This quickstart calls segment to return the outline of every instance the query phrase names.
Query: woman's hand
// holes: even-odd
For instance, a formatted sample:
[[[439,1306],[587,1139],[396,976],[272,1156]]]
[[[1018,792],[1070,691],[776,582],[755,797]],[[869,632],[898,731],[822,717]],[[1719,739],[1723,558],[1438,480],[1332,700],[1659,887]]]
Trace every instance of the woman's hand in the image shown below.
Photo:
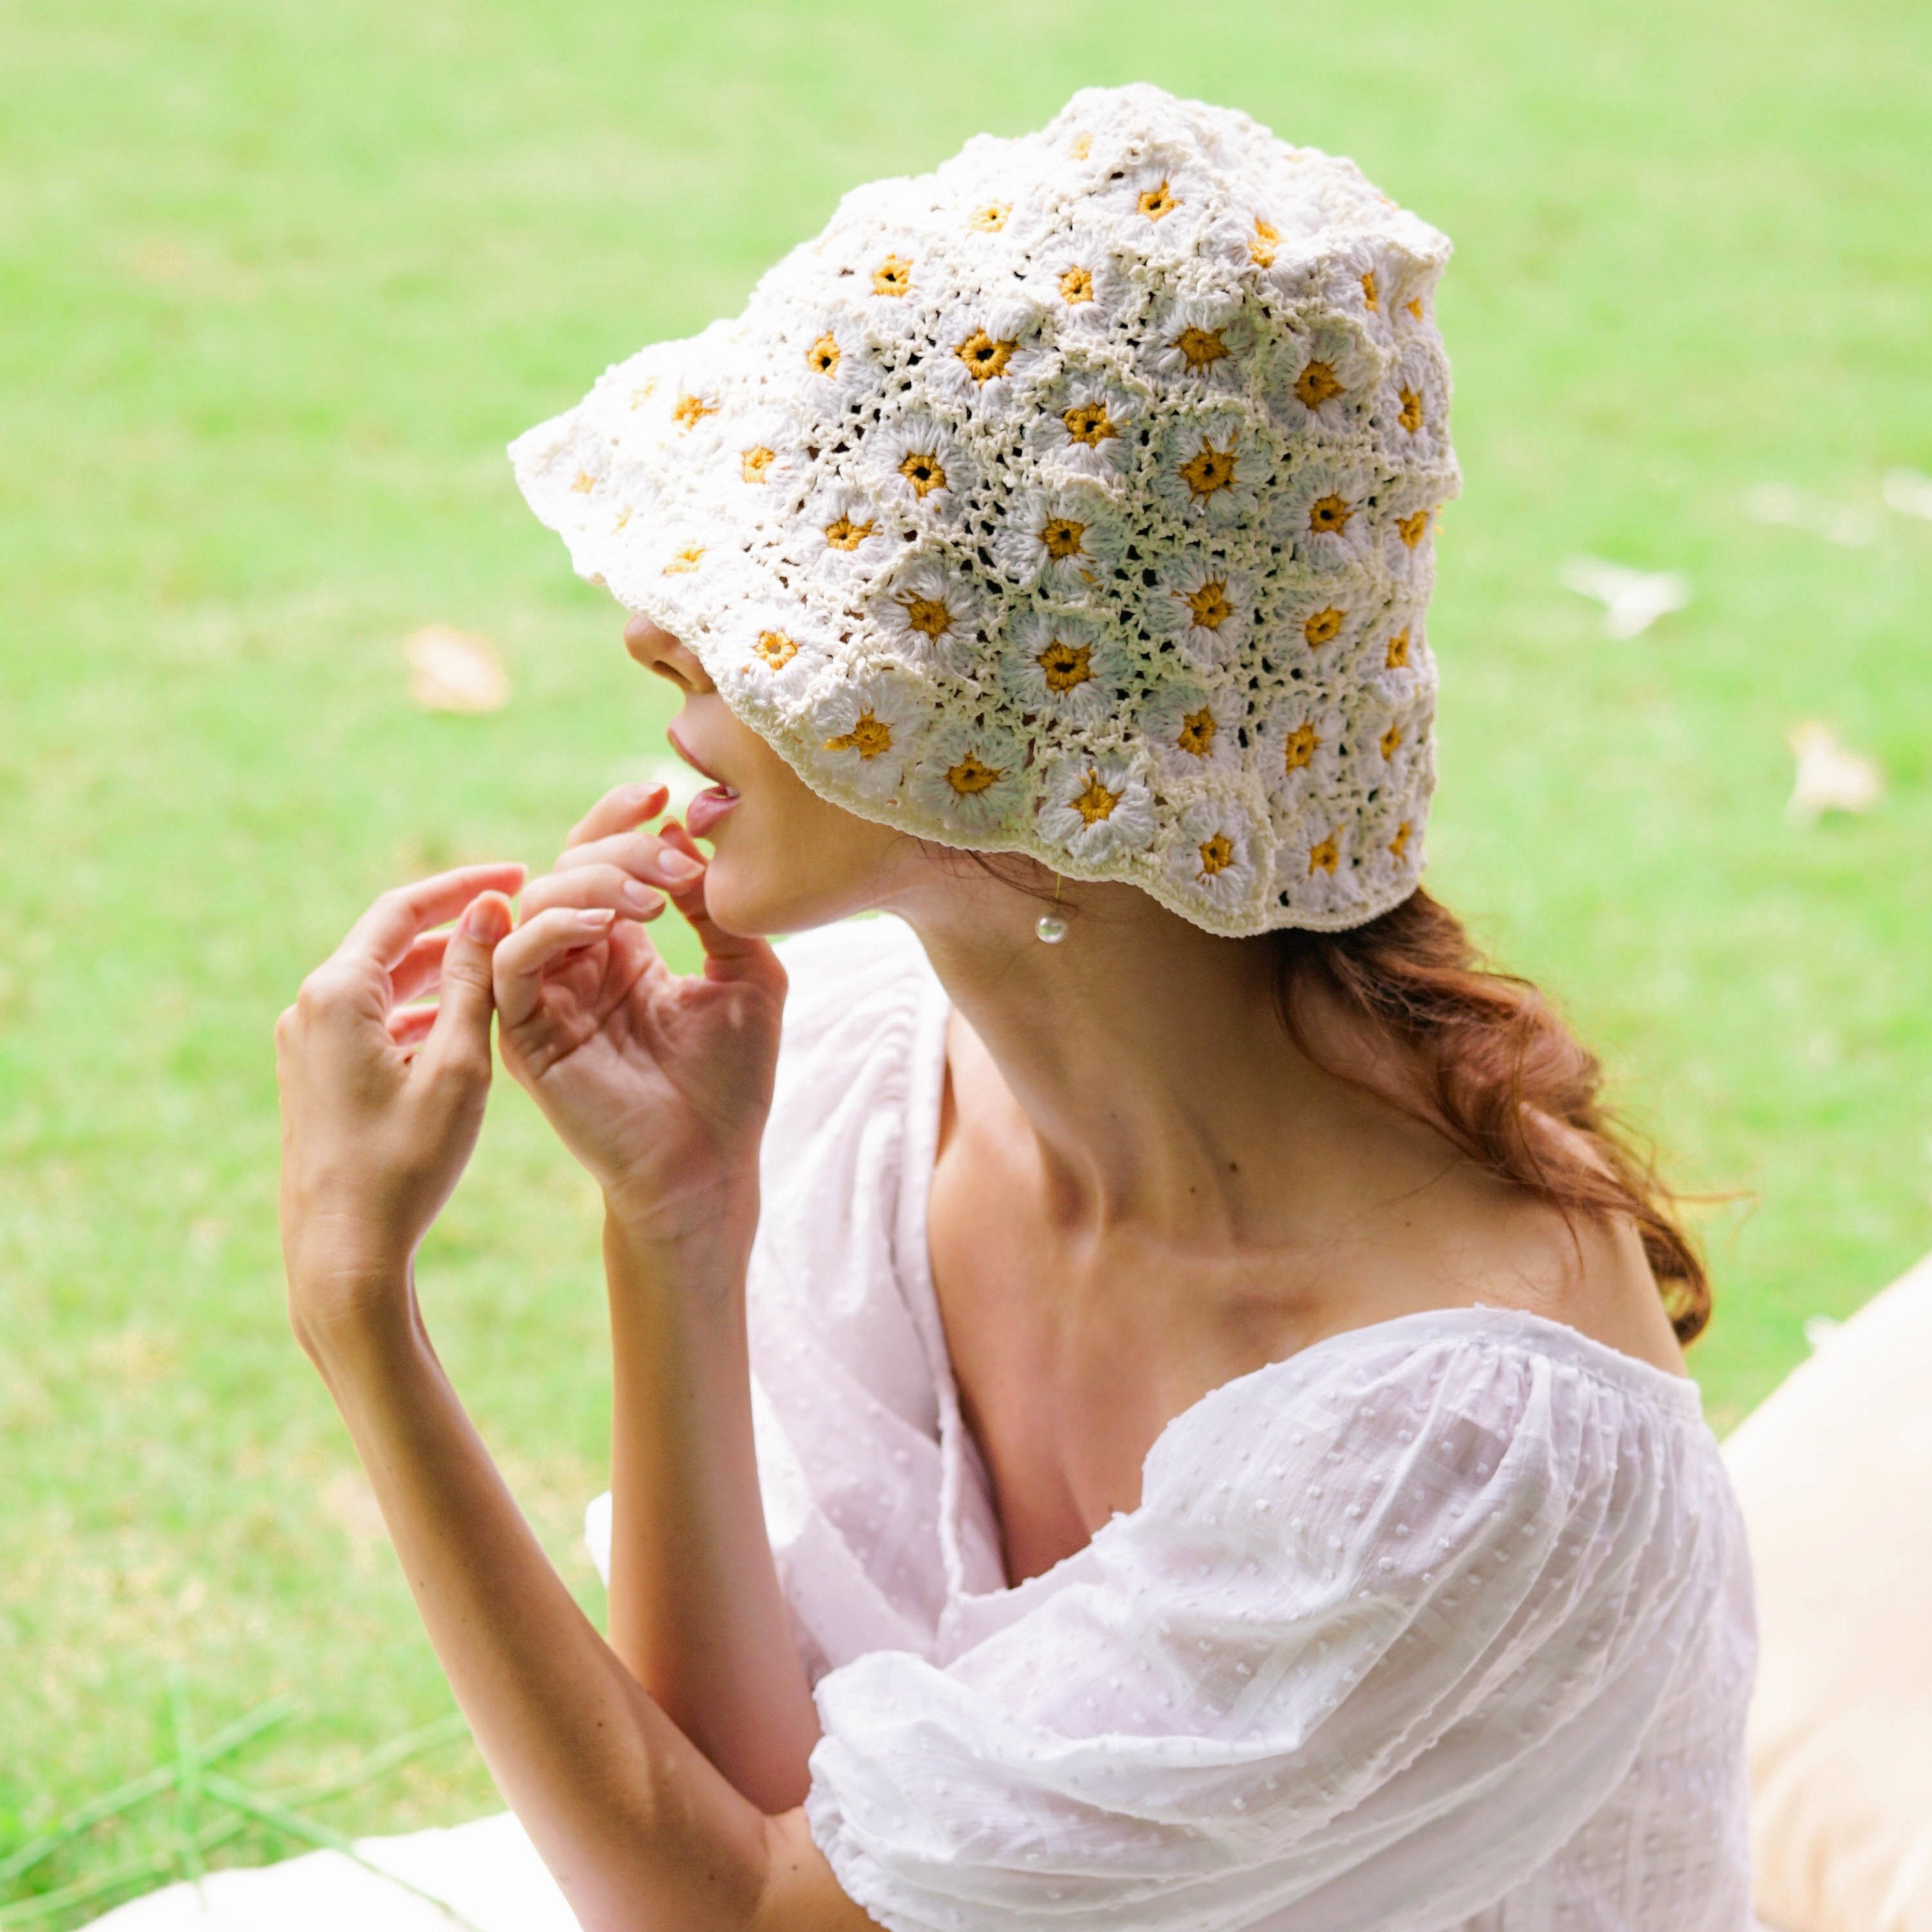
[[[722,932],[706,914],[704,856],[680,825],[669,823],[657,836],[636,828],[664,808],[664,788],[630,785],[608,793],[575,829],[554,870],[525,891],[520,927],[496,950],[495,988],[504,1061],[603,1190],[610,1211],[634,1243],[662,1251],[718,1243],[746,1250],[756,1219],[758,1156],[777,1055],[785,976],[769,944]],[[662,911],[667,897],[694,928],[705,950],[702,975],[681,976],[668,968],[641,927]]]
[[[292,1325],[310,1354],[341,1324],[406,1313],[408,1269],[416,1247],[452,1192],[474,1147],[490,1080],[491,953],[512,923],[505,895],[521,886],[524,867],[500,863],[459,868],[382,895],[356,923],[333,955],[310,974],[275,1028],[284,1132],[280,1217]],[[436,1006],[404,1004],[440,987]],[[460,914],[454,932],[426,931]]]

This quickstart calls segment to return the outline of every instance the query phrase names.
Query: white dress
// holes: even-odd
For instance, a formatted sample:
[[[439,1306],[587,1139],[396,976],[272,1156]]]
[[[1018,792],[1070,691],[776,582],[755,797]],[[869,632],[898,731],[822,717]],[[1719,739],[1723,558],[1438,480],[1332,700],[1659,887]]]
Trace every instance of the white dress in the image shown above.
[[[1223,1386],[1168,1425],[1146,1460],[1142,1501],[1052,1571],[1007,1589],[985,1472],[962,1424],[927,1262],[926,1208],[944,1072],[946,998],[905,927],[882,918],[812,934],[783,949],[792,976],[750,1288],[754,1420],[768,1529],[823,1722],[807,1807],[811,1828],[848,1893],[890,1932],[1742,1932],[1748,1918],[1744,1720],[1754,1658],[1750,1582],[1739,1517],[1694,1386],[1539,1318],[1489,1308],[1421,1314],[1342,1334]],[[172,1888],[111,1913],[100,1932],[448,1931],[434,1908],[329,1852]],[[567,1932],[572,1916],[514,1819],[362,1844],[365,1858],[454,1905],[482,1932]],[[608,1568],[608,1498],[589,1522],[592,1551]]]
[[[1420,1314],[1343,1334],[1225,1384],[1168,1424],[1146,1459],[1142,1501],[1048,1573],[1007,1588],[986,1473],[961,1420],[927,1260],[926,1210],[944,1073],[947,999],[907,928],[884,918],[810,934],[784,949],[791,978],[750,1294],[755,1426],[770,1538],[823,1720],[806,1809],[812,1831],[848,1892],[890,1932],[1740,1932],[1749,1922],[1744,1722],[1755,1658],[1750,1573],[1740,1518],[1695,1385],[1539,1318],[1486,1307]]]

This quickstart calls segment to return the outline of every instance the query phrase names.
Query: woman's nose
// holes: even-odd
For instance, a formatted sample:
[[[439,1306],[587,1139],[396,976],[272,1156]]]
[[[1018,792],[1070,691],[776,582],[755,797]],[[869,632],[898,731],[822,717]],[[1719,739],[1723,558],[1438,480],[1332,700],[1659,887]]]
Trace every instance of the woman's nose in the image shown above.
[[[636,615],[627,624],[623,636],[628,652],[638,664],[670,681],[689,694],[709,692],[715,687],[697,657],[672,635],[643,616]]]

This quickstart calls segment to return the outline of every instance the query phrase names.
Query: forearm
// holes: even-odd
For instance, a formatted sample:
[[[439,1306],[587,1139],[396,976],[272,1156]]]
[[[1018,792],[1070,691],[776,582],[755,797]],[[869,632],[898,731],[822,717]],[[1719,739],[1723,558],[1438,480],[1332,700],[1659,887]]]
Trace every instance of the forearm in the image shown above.
[[[724,1226],[705,1244],[686,1244],[674,1256],[639,1241],[616,1215],[607,1220],[604,1250],[610,1295],[614,1385],[610,1627],[612,1646],[656,1702],[746,1798],[769,1813],[800,1804],[809,1784],[806,1763],[818,1734],[816,1714],[770,1550],[754,1460],[743,1291],[746,1241]]]
[[[753,1923],[766,1874],[767,1820],[679,1732],[578,1608],[508,1494],[412,1312],[376,1332],[338,1334],[312,1352],[349,1426],[432,1642],[491,1771],[588,1932],[676,1926],[682,1932],[734,1932]],[[400,1283],[397,1305],[413,1305]]]

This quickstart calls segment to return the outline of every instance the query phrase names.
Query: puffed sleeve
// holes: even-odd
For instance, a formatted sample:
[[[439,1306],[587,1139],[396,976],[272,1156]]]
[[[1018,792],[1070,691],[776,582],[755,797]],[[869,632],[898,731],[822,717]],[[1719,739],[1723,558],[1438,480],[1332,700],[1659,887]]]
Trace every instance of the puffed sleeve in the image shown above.
[[[1672,1678],[1674,1629],[1706,1612],[1719,1568],[1699,1542],[1731,1519],[1690,1441],[1703,1430],[1695,1392],[1603,1376],[1552,1353],[1445,1332],[1424,1346],[1310,1352],[1228,1384],[1172,1424],[1148,1458],[1141,1507],[1113,1519],[1078,1556],[1010,1593],[1008,1620],[944,1665],[902,1652],[873,1652],[829,1673],[816,1689],[824,1733],[812,1756],[809,1824],[847,1892],[890,1932],[1340,1932],[1455,1923],[1496,1900],[1546,1862],[1623,1779]]]

